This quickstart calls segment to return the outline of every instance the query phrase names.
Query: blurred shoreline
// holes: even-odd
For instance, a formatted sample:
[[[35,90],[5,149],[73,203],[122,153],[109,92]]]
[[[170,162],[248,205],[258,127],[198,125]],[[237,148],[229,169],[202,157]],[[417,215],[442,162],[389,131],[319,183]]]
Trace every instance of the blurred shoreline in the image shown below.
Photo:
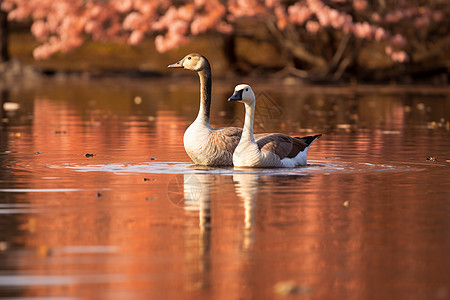
[[[214,78],[234,81],[250,79],[269,82],[274,80],[276,84],[291,85],[354,85],[358,84],[367,85],[422,85],[445,86],[449,85],[449,74],[450,66],[427,72],[427,67],[415,73],[413,65],[411,74],[397,76],[393,69],[385,69],[381,68],[373,71],[378,74],[387,73],[382,76],[370,75],[370,70],[358,73],[351,74],[349,78],[338,80],[321,80],[317,81],[305,80],[287,72],[287,67],[285,59],[276,53],[276,49],[266,48],[258,53],[258,45],[247,42],[236,45],[235,51],[242,56],[254,53],[253,61],[249,62],[247,58],[242,57],[239,67],[230,65],[224,54],[224,42],[223,37],[217,34],[209,34],[193,38],[191,42],[174,50],[163,53],[156,52],[153,39],[149,38],[137,46],[131,46],[124,44],[86,42],[82,47],[71,52],[63,54],[57,54],[46,60],[34,60],[32,52],[39,44],[27,29],[21,28],[12,31],[10,37],[10,46],[11,60],[5,63],[0,64],[1,81],[15,81],[21,79],[25,80],[49,77],[60,79],[85,79],[117,77],[122,78],[153,78],[166,77],[187,78],[193,76],[188,72],[181,72],[177,70],[168,70],[167,65],[175,62],[192,52],[197,52],[207,57],[212,66]]]

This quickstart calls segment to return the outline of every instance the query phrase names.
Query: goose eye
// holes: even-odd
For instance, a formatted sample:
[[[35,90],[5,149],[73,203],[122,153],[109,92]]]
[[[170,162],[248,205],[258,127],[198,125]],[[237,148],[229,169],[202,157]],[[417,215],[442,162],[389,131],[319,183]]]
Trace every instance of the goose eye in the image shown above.
[[[191,60],[191,57],[188,57],[188,60]]]
[[[245,91],[248,91],[248,88],[246,88]]]

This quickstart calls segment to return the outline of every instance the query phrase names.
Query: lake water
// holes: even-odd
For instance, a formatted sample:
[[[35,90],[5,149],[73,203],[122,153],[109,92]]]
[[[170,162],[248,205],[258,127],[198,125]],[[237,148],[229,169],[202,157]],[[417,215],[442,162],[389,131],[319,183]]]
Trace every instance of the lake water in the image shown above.
[[[259,169],[205,168],[193,166],[184,151],[182,140],[184,131],[198,112],[198,79],[190,78],[152,79],[44,80],[32,83],[18,83],[4,88],[3,99],[7,102],[0,127],[0,299],[361,299],[450,299],[450,88],[361,86],[349,87],[302,87],[249,81],[257,95],[256,131],[281,132],[299,136],[323,133],[308,152],[308,166],[291,169]],[[242,124],[243,108],[241,104],[226,102],[237,82],[214,81],[211,121],[215,127]]]

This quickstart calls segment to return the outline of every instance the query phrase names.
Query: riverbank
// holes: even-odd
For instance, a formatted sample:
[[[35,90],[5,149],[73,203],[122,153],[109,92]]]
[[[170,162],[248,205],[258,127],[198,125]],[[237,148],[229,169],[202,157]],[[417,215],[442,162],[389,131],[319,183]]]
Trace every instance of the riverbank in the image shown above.
[[[165,53],[156,52],[153,39],[149,38],[138,46],[131,46],[123,44],[87,42],[80,48],[68,53],[54,55],[46,60],[35,60],[32,55],[33,51],[39,44],[26,28],[14,29],[10,37],[10,51],[12,60],[0,67],[0,74],[3,79],[22,77],[33,78],[37,76],[86,77],[86,78],[112,76],[143,77],[182,76],[188,76],[187,72],[170,72],[166,69],[168,64],[178,61],[188,53],[197,52],[207,56],[213,68],[215,78],[233,79],[241,76],[261,79],[274,78],[293,84],[303,83],[330,84],[348,83],[415,84],[448,85],[450,67],[444,64],[440,69],[432,61],[428,66],[410,65],[405,65],[402,70],[397,69],[379,57],[370,58],[370,51],[361,51],[361,60],[371,62],[365,68],[359,69],[338,80],[328,79],[312,80],[299,77],[295,73],[296,69],[289,66],[288,59],[273,45],[267,42],[236,39],[234,49],[234,59],[230,59],[230,55],[225,53],[227,46],[223,36],[215,34],[194,37],[191,42],[176,49]]]

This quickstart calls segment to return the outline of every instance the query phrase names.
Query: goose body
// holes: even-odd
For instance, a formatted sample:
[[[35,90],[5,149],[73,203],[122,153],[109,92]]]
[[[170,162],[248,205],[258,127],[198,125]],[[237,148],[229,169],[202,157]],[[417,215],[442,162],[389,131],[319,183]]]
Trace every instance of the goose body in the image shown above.
[[[186,55],[181,61],[167,66],[170,68],[181,68],[198,72],[200,80],[200,107],[197,118],[188,128],[185,132],[183,140],[186,152],[195,164],[211,166],[227,166],[232,165],[233,152],[240,140],[242,129],[237,127],[227,127],[216,129],[212,128],[210,124],[211,84],[212,86],[211,69],[208,60],[200,54],[193,53]]]
[[[237,85],[234,93],[229,99],[229,101],[237,101],[245,103],[245,118],[242,136],[233,154],[233,163],[235,167],[293,167],[307,165],[307,152],[309,147],[320,135],[309,136],[300,138],[277,133],[267,134],[256,140],[253,133],[253,128],[255,105],[255,96],[250,86],[245,84]]]
[[[241,137],[242,129],[235,127],[227,127],[216,129],[214,129],[199,122],[194,121],[185,132],[183,140],[186,152],[195,164],[210,166],[228,166],[232,165],[232,158],[233,152]]]

